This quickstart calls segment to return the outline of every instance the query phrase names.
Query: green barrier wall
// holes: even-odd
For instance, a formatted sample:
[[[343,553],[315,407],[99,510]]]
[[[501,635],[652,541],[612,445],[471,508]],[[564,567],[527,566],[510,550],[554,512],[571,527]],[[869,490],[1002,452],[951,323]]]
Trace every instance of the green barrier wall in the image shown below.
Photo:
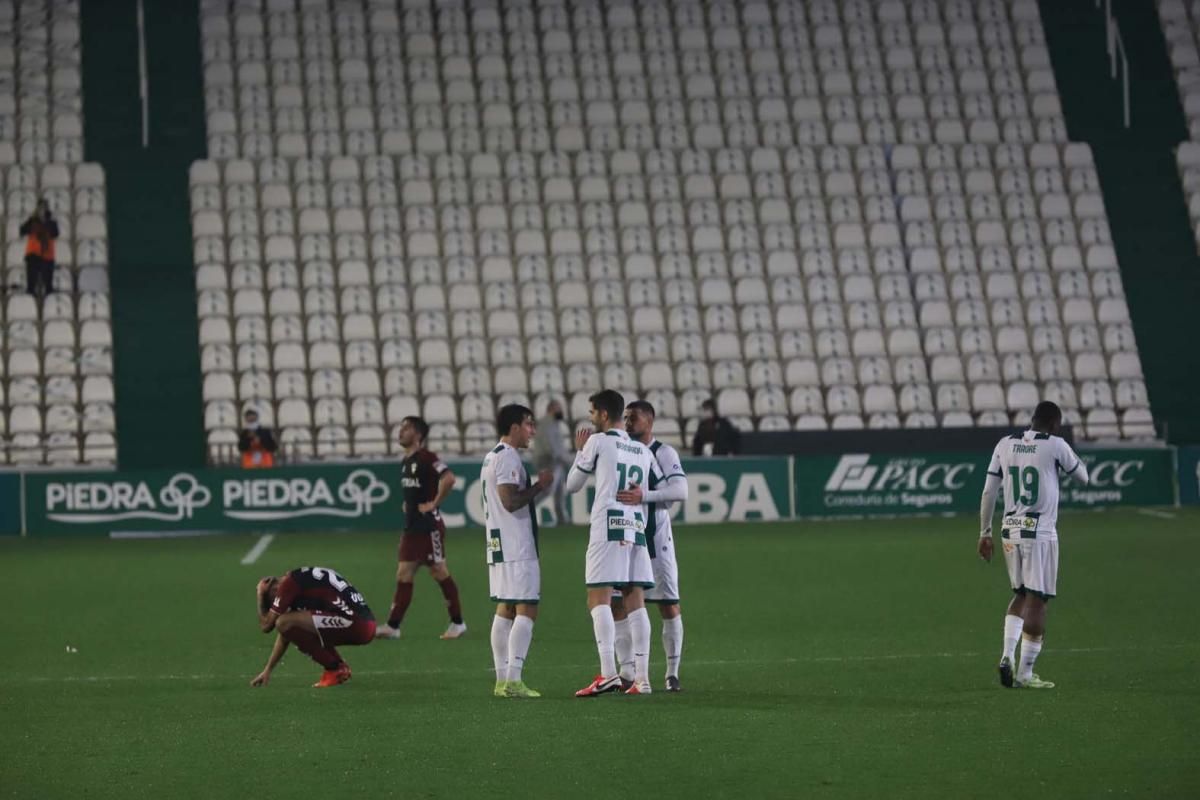
[[[1146,449],[1113,448],[1109,449],[1080,449],[1079,453],[1089,470],[1090,483],[1085,487],[1071,481],[1062,488],[1062,504],[1067,507],[1147,506],[1176,504],[1174,450],[1168,448]]]
[[[1179,499],[1182,504],[1192,505],[1200,504],[1200,447],[1183,447],[1178,449],[1178,467]]]
[[[399,491],[399,463],[378,463],[285,467],[267,471],[220,470],[68,473],[32,473],[26,476],[27,531],[35,536],[80,533],[107,535],[113,532],[315,530],[395,530],[401,525],[402,503]],[[788,458],[740,458],[684,461],[690,480],[690,498],[675,511],[683,522],[694,523],[788,518],[794,515]],[[480,460],[452,460],[447,462],[460,480],[442,511],[448,527],[478,526],[482,523]],[[574,522],[586,523],[591,491],[572,497]],[[539,507],[539,516],[546,522],[553,517],[548,497]]]
[[[11,535],[18,535],[22,534],[20,503],[21,505],[21,477],[19,473],[0,473],[0,536]]]
[[[268,471],[219,470],[71,473],[30,473],[25,476],[26,531],[33,535],[161,531],[396,530],[402,518],[398,462],[284,467]],[[689,500],[676,506],[674,516],[684,524],[833,516],[976,512],[987,464],[987,455],[854,453],[830,457],[687,459],[683,463],[689,477]],[[1081,449],[1093,480],[1087,487],[1068,481],[1062,491],[1063,506],[1170,505],[1176,503],[1174,451],[1167,449]],[[483,524],[479,460],[449,460],[459,480],[442,513],[449,528]],[[0,474],[0,533],[19,531],[19,479]],[[591,500],[591,489],[571,497],[573,523],[586,523]],[[542,522],[553,521],[550,498],[545,496],[537,509]],[[1194,486],[1196,461],[1190,462]]]
[[[797,516],[886,515],[920,513],[976,513],[990,455],[934,453],[896,455],[871,453],[860,453],[795,459]],[[1087,507],[1125,505],[1169,505],[1175,502],[1172,450],[1168,449],[1121,449],[1080,449],[1080,456],[1089,468],[1091,483],[1085,487],[1073,481],[1064,482],[1061,500],[1063,507]]]

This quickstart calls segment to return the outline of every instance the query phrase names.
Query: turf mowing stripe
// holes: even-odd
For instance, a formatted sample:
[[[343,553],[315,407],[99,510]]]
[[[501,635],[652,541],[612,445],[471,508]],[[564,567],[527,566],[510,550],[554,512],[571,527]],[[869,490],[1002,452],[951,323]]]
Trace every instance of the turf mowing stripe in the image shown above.
[[[116,540],[142,540],[165,539],[179,539],[226,535],[227,531],[215,530],[165,530],[161,531],[110,531],[109,538]]]
[[[1146,508],[1138,509],[1138,513],[1147,516],[1149,516],[1161,519],[1172,520],[1176,519],[1176,515],[1173,513]]]
[[[733,659],[695,660],[687,662],[688,668],[712,666],[790,664],[853,663],[907,660],[972,658],[985,657],[985,652],[936,652],[926,653],[810,657],[773,659]],[[238,674],[181,674],[147,675],[73,676],[56,677],[42,676],[10,676],[10,682],[44,683],[92,683],[138,681],[176,681],[237,680],[248,675]],[[1044,654],[1053,655],[1076,654],[1104,654],[1133,651],[1170,651],[1200,647],[1200,643],[1190,642],[1171,645],[1132,648],[1118,647],[1085,647],[1044,650]],[[354,676],[416,675],[423,674],[473,674],[494,672],[494,667],[474,667],[470,668],[446,668],[383,670],[354,670]],[[595,669],[594,661],[581,664],[561,664],[538,667],[540,672]]]
[[[272,542],[274,538],[274,534],[267,533],[263,535],[256,543],[243,557],[240,563],[244,565],[254,564],[257,560]]]

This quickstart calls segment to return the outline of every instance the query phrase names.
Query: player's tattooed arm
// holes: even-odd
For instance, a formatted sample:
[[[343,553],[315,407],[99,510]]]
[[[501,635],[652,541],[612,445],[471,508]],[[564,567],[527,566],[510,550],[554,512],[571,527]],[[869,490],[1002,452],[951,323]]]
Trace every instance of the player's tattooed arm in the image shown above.
[[[553,481],[553,470],[543,470],[539,472],[537,481],[524,489],[520,489],[514,484],[502,484],[497,487],[498,494],[502,504],[507,511],[514,512],[527,506],[535,500],[537,496],[549,488]]]

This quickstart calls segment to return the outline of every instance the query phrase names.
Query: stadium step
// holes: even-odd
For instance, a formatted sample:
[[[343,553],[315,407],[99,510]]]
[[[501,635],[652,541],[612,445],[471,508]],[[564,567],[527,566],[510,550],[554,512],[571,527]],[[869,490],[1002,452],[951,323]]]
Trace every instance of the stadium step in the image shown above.
[[[1110,79],[1103,10],[1089,0],[1040,0],[1039,9],[1071,140],[1088,142],[1092,147],[1151,404],[1162,435],[1174,442],[1200,442],[1200,420],[1193,400],[1200,389],[1200,350],[1180,346],[1179,333],[1193,326],[1193,299],[1200,294],[1200,265],[1173,150],[1188,135],[1162,29],[1153,3],[1113,4],[1130,66],[1131,126],[1124,128],[1121,80]]]
[[[191,250],[188,165],[205,154],[204,108],[199,42],[199,12],[196,0],[145,6],[145,60],[148,85],[147,146],[143,146],[142,105],[139,93],[139,50],[136,1],[119,0],[105,4],[82,3],[81,31],[83,60],[86,155],[106,169],[117,432],[121,467],[203,466],[204,450],[194,271]]]

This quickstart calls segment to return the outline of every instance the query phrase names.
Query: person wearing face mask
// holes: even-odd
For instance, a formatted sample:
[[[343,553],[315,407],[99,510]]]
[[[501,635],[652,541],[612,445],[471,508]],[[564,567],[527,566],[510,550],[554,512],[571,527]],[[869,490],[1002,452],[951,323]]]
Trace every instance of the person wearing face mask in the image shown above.
[[[274,455],[277,449],[277,444],[271,429],[260,425],[257,411],[253,409],[247,409],[244,415],[244,426],[239,436],[238,448],[241,455],[241,466],[246,469],[269,468],[274,466]]]
[[[565,491],[564,477],[565,471],[573,462],[573,457],[566,444],[567,434],[562,406],[557,400],[553,400],[547,405],[545,417],[537,421],[538,434],[533,443],[533,459],[535,467],[539,472],[543,470],[552,470],[554,482],[553,491],[553,505],[555,513],[555,522],[571,523],[571,515]]]

